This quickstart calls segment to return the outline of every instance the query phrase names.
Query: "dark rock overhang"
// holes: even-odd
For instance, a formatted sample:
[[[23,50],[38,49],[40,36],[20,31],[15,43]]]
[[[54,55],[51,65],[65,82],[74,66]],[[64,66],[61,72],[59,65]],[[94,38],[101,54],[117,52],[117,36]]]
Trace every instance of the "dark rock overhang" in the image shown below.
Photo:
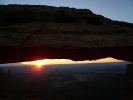
[[[12,63],[16,62],[29,61],[48,58],[51,59],[61,59],[84,60],[91,60],[109,57],[111,57],[122,60],[133,62],[133,57],[132,53],[133,49],[133,24],[125,22],[115,21],[112,20],[103,16],[94,14],[93,12],[87,9],[79,9],[64,7],[58,7],[27,5],[0,5],[0,44],[0,63]]]
[[[67,49],[61,49],[45,48],[37,47],[39,48],[18,48],[2,47],[1,49],[0,47],[1,52],[0,53],[0,63],[11,63],[20,62],[36,60],[45,59],[66,59],[79,60],[79,61],[84,60],[94,60],[102,58],[111,57],[121,60],[130,61],[128,62],[133,62],[133,54],[132,56],[133,47],[117,48],[105,48],[81,49],[76,49],[78,50],[72,49],[73,50]]]

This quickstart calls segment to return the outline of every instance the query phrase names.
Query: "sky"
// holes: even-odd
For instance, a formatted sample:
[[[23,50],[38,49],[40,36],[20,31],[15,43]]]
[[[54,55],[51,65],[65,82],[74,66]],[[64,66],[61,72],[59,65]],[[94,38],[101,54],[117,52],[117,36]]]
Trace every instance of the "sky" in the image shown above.
[[[125,21],[128,22],[133,23],[133,0],[0,0],[0,4],[25,4],[38,5],[42,5],[57,6],[57,7],[60,6],[70,7],[79,8],[85,8],[89,9],[94,12],[94,13],[99,14],[112,19],[113,20]]]
[[[18,63],[14,63],[4,64],[0,64],[0,66],[4,66],[2,65],[7,66],[5,65],[10,66],[14,66],[14,65],[18,66],[18,64],[22,64],[35,65],[41,67],[43,65],[59,64],[83,64],[98,63],[109,63],[113,62],[111,63],[120,62],[124,62],[126,61],[115,59],[116,58],[106,57],[108,58],[104,58],[95,60],[90,60],[78,61],[74,61],[70,59],[45,59],[33,61],[22,62]]]
[[[111,63],[120,62],[126,62],[122,60],[113,59],[115,58],[107,57],[109,58],[106,58],[94,60],[90,61],[92,60],[77,61],[75,61],[68,59],[45,59],[33,61],[26,62],[22,62],[19,64],[23,64],[34,65],[38,67],[42,67],[44,65],[61,64],[87,64],[94,63],[92,64],[96,63],[94,64],[99,63],[109,63],[113,62]]]

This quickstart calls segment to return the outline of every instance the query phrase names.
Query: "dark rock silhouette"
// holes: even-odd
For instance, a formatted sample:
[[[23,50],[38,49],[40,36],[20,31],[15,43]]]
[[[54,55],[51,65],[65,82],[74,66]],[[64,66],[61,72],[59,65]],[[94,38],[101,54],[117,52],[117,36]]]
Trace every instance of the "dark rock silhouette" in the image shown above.
[[[1,55],[0,62],[3,63],[10,62],[14,62],[30,60],[41,58],[68,58],[76,60],[78,59],[82,60],[83,59],[97,59],[100,57],[104,57],[113,56],[113,57],[127,60],[132,61],[132,55],[131,55],[133,48],[133,24],[125,22],[114,21],[101,15],[96,15],[91,11],[87,9],[79,9],[64,7],[57,7],[33,5],[0,5],[0,57]],[[121,53],[124,52],[125,54]]]
[[[129,100],[133,99],[133,72],[132,74],[133,70],[133,64],[128,64],[127,67],[127,73],[126,71],[127,75],[127,79],[128,85],[127,83],[128,91],[128,96]]]

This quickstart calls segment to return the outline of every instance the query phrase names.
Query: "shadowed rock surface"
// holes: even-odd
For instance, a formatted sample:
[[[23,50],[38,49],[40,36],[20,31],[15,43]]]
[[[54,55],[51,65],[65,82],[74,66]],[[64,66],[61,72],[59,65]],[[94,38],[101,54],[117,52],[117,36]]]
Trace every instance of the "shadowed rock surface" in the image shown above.
[[[1,63],[22,61],[38,59],[43,58],[65,58],[77,60],[90,59],[97,59],[103,57],[107,57],[109,56],[130,61],[132,61],[133,59],[132,53],[133,49],[133,24],[125,22],[114,21],[103,16],[94,14],[93,12],[87,9],[79,9],[64,7],[59,7],[27,5],[0,5],[0,57],[1,55],[0,61]]]

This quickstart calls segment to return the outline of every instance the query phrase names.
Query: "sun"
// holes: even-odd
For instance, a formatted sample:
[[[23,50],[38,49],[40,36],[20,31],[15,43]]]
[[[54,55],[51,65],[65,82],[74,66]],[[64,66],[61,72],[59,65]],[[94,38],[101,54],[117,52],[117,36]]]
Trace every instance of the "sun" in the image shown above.
[[[43,60],[36,60],[38,61],[34,61],[34,65],[38,66],[36,67],[41,67],[45,64]]]
[[[38,67],[41,67],[47,63],[43,60],[37,60],[35,61],[24,62],[20,62],[23,64],[34,65]]]

